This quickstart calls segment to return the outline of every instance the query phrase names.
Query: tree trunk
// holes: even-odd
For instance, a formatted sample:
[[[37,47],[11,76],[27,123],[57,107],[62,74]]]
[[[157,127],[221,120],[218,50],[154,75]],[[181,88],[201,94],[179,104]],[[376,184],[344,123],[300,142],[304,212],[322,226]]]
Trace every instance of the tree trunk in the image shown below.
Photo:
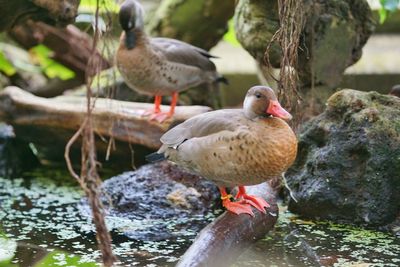
[[[232,0],[219,1],[221,0],[163,0],[148,24],[148,30],[152,36],[161,36],[175,38],[192,44],[208,50],[214,46],[221,38],[227,30],[227,22],[233,15],[236,1]]]
[[[326,85],[332,88],[338,85],[345,69],[359,60],[364,45],[375,28],[371,10],[366,0],[315,1],[303,1],[303,7],[305,19],[305,26],[302,32],[300,46],[298,51],[299,59],[297,68],[302,86],[307,87],[313,85]],[[279,27],[279,21],[277,1],[273,0],[258,1],[254,0],[239,0],[235,13],[235,27],[238,40],[243,46],[261,65],[265,65],[264,56],[272,37]],[[270,61],[273,67],[279,68],[281,60],[280,49],[275,43],[269,52]],[[263,69],[264,76],[268,76],[267,69]]]

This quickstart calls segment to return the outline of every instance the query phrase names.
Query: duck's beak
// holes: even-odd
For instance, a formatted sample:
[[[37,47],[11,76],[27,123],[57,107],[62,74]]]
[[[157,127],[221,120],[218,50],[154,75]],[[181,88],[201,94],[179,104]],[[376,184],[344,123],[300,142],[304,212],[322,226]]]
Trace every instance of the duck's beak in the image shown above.
[[[267,113],[275,117],[277,117],[288,121],[292,119],[292,115],[282,107],[278,101],[274,100],[270,100],[270,102],[266,112]]]

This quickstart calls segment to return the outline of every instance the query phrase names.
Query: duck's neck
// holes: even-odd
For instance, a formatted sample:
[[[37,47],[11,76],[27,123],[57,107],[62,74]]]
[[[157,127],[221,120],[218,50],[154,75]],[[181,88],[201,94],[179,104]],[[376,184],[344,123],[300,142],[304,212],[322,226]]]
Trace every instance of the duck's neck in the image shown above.
[[[146,39],[146,35],[145,34],[142,30],[138,29],[134,29],[126,31],[125,31],[122,38],[125,46],[128,50],[130,50],[144,43]]]
[[[245,117],[251,120],[253,120],[259,117],[261,117],[253,111],[253,102],[251,98],[246,97],[244,102],[243,105],[243,110]]]

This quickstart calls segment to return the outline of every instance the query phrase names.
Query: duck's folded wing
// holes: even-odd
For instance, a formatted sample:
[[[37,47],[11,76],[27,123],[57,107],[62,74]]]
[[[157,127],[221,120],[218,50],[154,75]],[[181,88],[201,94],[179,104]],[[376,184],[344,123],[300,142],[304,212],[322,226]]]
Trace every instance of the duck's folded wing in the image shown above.
[[[241,127],[240,121],[243,117],[241,110],[230,109],[232,110],[222,110],[209,112],[202,114],[198,115],[171,129],[162,136],[160,140],[165,146],[170,147],[176,148],[185,141],[192,138],[198,137],[202,137],[214,134],[223,131],[235,131],[239,127]]]
[[[197,67],[203,70],[210,71],[215,71],[216,69],[215,65],[209,58],[214,57],[205,50],[180,41],[174,39],[164,38],[151,38],[151,44],[154,50],[159,52],[163,54],[169,61],[178,63]]]

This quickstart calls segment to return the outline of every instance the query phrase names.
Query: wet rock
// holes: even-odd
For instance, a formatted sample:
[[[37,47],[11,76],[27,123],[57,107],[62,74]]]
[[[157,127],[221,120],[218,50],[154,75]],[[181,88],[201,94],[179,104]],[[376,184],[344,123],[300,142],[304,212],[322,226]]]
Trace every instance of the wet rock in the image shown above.
[[[13,129],[10,125],[7,125],[0,122],[0,177],[14,177],[18,175],[23,171],[31,169],[39,164],[38,160],[30,148],[27,143],[16,139]]]
[[[111,223],[111,227],[122,232],[130,238],[141,240],[163,240],[196,233],[214,218],[213,211],[219,203],[219,193],[217,188],[213,183],[198,176],[190,174],[167,162],[143,166],[134,172],[127,172],[104,181],[103,188],[104,195],[103,202],[106,206],[108,218],[115,222],[115,218],[120,218],[124,223],[119,225]],[[82,203],[83,211],[87,210],[87,203]]]
[[[300,135],[298,156],[294,165],[287,173],[287,182],[298,202],[290,201],[289,209],[306,217],[328,219],[342,222],[371,225],[382,225],[392,222],[400,212],[400,137],[400,99],[394,96],[382,95],[375,92],[366,93],[348,89],[338,92],[329,98],[326,111],[306,124]]]

